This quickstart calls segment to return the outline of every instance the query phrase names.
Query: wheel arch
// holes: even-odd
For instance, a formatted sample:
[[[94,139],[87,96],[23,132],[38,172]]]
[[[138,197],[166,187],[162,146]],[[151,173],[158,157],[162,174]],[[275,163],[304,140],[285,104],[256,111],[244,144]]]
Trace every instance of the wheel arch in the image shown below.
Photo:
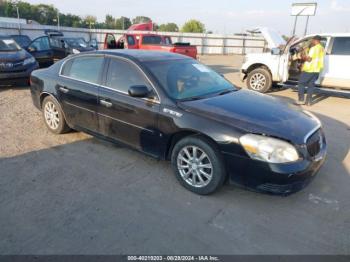
[[[171,154],[173,150],[174,147],[178,142],[186,137],[193,136],[199,136],[209,141],[218,148],[218,144],[217,143],[214,139],[207,135],[201,132],[196,131],[192,130],[182,130],[177,132],[172,135],[171,136],[168,142],[166,147],[165,158],[166,160],[170,160],[171,158]]]
[[[247,68],[246,72],[246,76],[247,75],[254,70],[260,68],[266,69],[270,74],[272,80],[272,74],[271,70],[266,64],[262,63],[256,63],[251,65]]]
[[[50,97],[54,100],[55,100],[63,114],[63,116],[66,121],[69,127],[70,126],[71,126],[67,121],[66,115],[60,103],[56,97],[51,93],[46,92],[42,92],[39,97],[40,109],[42,109],[42,104],[43,102],[46,97]]]

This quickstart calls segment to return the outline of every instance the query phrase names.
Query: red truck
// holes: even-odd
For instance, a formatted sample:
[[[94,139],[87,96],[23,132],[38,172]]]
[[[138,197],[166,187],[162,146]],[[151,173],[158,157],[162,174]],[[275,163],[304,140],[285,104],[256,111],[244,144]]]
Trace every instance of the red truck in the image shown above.
[[[191,57],[197,60],[197,48],[189,43],[175,43],[173,44],[170,36],[165,36],[144,32],[138,33],[134,32],[130,32],[123,35],[116,41],[114,34],[110,33],[106,34],[104,45],[104,49],[134,49],[153,50],[171,52],[177,53]]]

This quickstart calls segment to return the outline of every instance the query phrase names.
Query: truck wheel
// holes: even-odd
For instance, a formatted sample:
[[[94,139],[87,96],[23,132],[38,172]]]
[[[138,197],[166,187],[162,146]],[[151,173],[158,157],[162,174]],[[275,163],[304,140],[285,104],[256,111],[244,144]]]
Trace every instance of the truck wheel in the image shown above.
[[[226,175],[224,164],[220,153],[214,144],[210,141],[200,136],[189,136],[191,137],[186,137],[177,143],[172,151],[172,155],[171,160],[174,171],[179,182],[187,189],[197,194],[206,195],[213,193],[223,185]]]
[[[256,91],[262,93],[266,93],[271,88],[272,84],[272,78],[270,73],[267,69],[263,68],[257,68],[252,71],[248,74],[247,81],[247,85],[250,90]]]

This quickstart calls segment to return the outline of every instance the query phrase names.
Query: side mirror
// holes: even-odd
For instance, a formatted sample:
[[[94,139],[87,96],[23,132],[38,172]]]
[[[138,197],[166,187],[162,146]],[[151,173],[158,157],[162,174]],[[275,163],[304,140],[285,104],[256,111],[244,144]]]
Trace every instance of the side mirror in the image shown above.
[[[28,52],[33,52],[37,51],[36,47],[32,46],[30,46],[27,48]]]
[[[146,98],[149,97],[150,92],[147,86],[141,85],[134,85],[136,86],[131,86],[128,91],[129,95],[132,97],[142,98]]]
[[[274,55],[280,55],[281,54],[281,50],[278,48],[272,48],[271,50],[271,54]]]

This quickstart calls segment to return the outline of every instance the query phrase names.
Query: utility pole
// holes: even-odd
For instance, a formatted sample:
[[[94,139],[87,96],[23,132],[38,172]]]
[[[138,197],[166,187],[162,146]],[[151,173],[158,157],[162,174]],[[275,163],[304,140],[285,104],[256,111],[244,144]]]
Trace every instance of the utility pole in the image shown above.
[[[60,19],[59,10],[57,13],[57,26],[59,32],[60,30]]]
[[[18,3],[16,3],[17,18],[18,23],[18,27],[19,35],[21,35],[21,31],[20,18],[19,10]]]

